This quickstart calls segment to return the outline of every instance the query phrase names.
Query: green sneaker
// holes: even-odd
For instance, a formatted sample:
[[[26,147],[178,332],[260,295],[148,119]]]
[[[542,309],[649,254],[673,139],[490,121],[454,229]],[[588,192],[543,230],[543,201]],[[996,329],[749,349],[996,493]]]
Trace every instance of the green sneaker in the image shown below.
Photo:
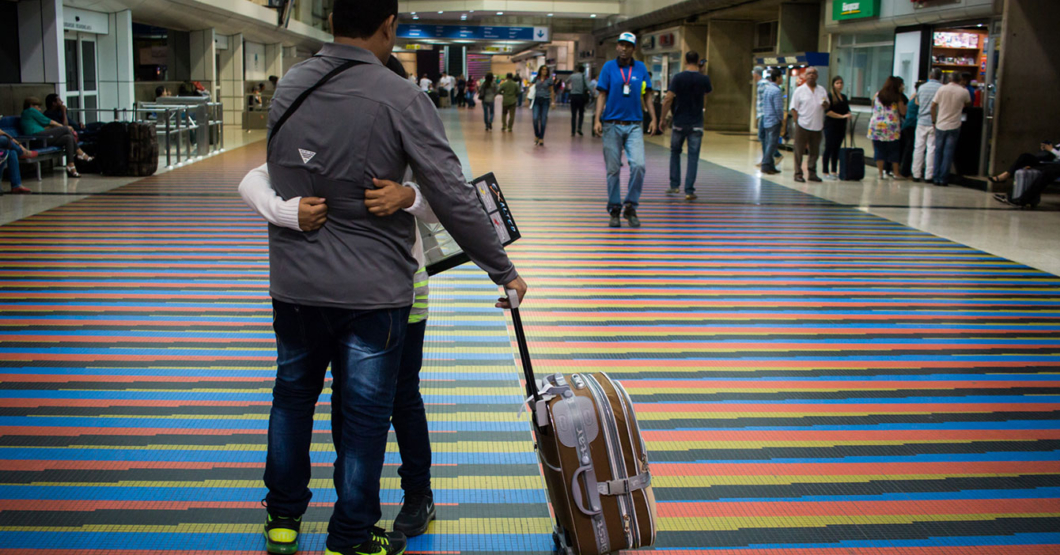
[[[325,555],[404,555],[407,545],[407,538],[400,532],[386,532],[382,529],[374,527],[369,530],[370,538],[357,546],[345,549],[333,550],[329,548],[325,548]]]
[[[298,551],[298,536],[301,524],[301,517],[296,518],[280,517],[268,514],[264,529],[264,534],[266,542],[266,549],[268,553],[279,555],[292,555]]]

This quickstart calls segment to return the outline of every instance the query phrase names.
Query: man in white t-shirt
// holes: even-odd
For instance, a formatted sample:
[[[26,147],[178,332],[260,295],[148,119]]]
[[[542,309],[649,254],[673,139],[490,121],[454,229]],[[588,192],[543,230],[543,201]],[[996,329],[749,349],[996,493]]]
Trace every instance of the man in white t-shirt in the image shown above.
[[[429,78],[427,74],[423,74],[419,84],[422,91],[426,93],[430,91],[433,86],[433,81]]]
[[[450,107],[450,93],[452,86],[452,77],[447,74],[448,73],[443,72],[438,84],[440,101],[441,107]]]
[[[971,105],[972,101],[971,96],[966,87],[971,78],[970,74],[966,73],[952,75],[950,83],[940,88],[936,93],[931,105],[932,118],[935,123],[936,136],[934,184],[938,186],[949,186],[949,173],[953,163],[962,124],[962,114],[965,108]]]
[[[816,168],[824,124],[825,113],[830,104],[826,89],[817,85],[818,73],[816,68],[811,67],[804,73],[805,83],[797,88],[792,96],[790,108],[792,119],[795,123],[794,151],[795,167],[795,182],[805,183],[802,162],[803,156],[808,147],[807,171],[810,181],[817,182],[823,181],[817,176]]]

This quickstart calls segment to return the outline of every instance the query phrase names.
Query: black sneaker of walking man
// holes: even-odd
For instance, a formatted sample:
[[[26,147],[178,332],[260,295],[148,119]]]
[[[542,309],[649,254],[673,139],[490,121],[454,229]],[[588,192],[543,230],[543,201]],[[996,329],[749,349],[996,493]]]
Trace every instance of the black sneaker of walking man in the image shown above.
[[[635,228],[641,227],[641,224],[636,212],[636,209],[631,205],[626,205],[624,216],[629,222],[630,227]]]
[[[401,510],[395,519],[393,526],[394,530],[402,533],[409,538],[421,535],[426,532],[431,521],[435,519],[436,511],[432,491],[428,489],[427,491],[407,494]]]
[[[325,548],[325,555],[401,555],[405,552],[407,545],[407,538],[400,532],[386,532],[380,528],[374,527],[369,530],[369,539],[356,546],[342,549]]]
[[[621,208],[616,208],[610,211],[610,221],[609,226],[613,228],[621,228]]]

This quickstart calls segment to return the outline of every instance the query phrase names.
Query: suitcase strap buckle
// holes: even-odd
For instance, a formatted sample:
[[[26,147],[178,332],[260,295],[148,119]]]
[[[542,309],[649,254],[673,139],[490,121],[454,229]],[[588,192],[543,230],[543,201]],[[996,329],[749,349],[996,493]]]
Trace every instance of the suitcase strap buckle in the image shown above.
[[[610,496],[625,495],[635,491],[645,489],[651,485],[651,476],[648,471],[627,479],[598,482],[598,490],[601,495]]]

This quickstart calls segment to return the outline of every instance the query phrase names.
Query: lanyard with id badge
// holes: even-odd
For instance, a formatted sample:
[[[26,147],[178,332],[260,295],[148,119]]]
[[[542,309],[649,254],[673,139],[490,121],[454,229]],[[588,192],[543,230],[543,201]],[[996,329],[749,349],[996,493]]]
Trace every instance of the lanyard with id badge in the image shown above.
[[[629,73],[628,77],[623,69],[619,66],[620,74],[623,80],[623,95],[628,98],[631,94],[631,83],[633,72],[634,65],[632,63],[629,68]]]

